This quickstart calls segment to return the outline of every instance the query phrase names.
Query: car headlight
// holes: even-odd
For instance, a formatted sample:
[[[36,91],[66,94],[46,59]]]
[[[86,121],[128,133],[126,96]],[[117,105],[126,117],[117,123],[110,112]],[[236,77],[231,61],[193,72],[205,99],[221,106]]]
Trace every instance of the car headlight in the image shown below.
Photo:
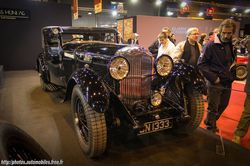
[[[171,57],[167,55],[163,55],[159,57],[156,61],[156,71],[159,75],[165,77],[163,76],[167,76],[172,70],[173,66],[173,61]]]
[[[151,104],[154,106],[159,106],[162,102],[162,96],[159,92],[155,92],[151,97]]]
[[[127,76],[129,72],[129,64],[127,60],[125,58],[121,57],[115,57],[111,62],[109,68],[110,75],[115,79],[117,80],[121,80]]]

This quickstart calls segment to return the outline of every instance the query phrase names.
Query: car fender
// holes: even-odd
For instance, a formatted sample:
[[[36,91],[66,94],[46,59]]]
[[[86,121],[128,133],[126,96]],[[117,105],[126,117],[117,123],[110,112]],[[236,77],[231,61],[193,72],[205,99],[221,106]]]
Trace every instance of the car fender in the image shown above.
[[[206,89],[206,83],[204,78],[197,69],[196,69],[192,66],[187,64],[181,63],[176,63],[174,66],[172,71],[168,78],[168,80],[167,82],[171,83],[175,82],[175,84],[179,81],[190,84],[190,85],[201,93],[204,94],[206,94],[207,90]]]
[[[41,76],[45,82],[48,82],[49,80],[49,75],[48,68],[45,62],[44,58],[44,54],[42,53],[40,53],[37,59],[37,63],[36,67],[39,74],[40,73]]]
[[[66,95],[66,99],[70,97],[72,93],[73,88],[77,83],[81,87],[83,95],[88,103],[91,107],[91,108],[97,112],[104,112],[108,109],[109,103],[109,94],[110,94],[105,84],[100,77],[99,77],[91,70],[87,68],[83,68],[78,70],[72,74],[68,82],[67,87]]]

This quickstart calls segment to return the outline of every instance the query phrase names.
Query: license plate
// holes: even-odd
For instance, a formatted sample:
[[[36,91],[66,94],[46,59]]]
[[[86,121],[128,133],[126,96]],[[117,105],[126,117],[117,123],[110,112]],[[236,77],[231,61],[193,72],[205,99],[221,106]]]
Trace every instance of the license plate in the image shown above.
[[[138,135],[142,135],[145,134],[159,131],[164,130],[170,128],[172,128],[172,124],[170,120],[171,119],[161,119],[159,120],[158,120],[150,122],[144,123],[144,127],[143,129],[139,131]]]

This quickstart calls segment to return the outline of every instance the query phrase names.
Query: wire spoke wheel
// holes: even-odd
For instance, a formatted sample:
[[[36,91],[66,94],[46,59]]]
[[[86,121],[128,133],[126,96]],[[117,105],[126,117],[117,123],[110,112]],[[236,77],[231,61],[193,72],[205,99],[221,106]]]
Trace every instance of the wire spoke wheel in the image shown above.
[[[106,151],[107,145],[107,130],[105,117],[104,113],[99,113],[92,109],[83,95],[82,91],[79,85],[75,85],[73,89],[71,100],[71,104],[73,113],[74,126],[79,143],[81,148],[88,157],[92,158],[97,157],[101,155]]]
[[[77,98],[76,102],[76,106],[75,121],[79,122],[78,123],[78,126],[80,130],[81,134],[87,143],[88,141],[88,131],[87,120],[84,113],[83,107],[79,98]]]
[[[184,106],[185,109],[187,109],[186,111],[190,117],[190,118],[187,123],[183,123],[176,125],[178,126],[175,132],[179,133],[188,134],[192,132],[199,127],[200,124],[202,120],[204,112],[204,101],[202,95],[196,91],[194,89],[192,94],[189,94],[183,98],[184,102],[184,105],[186,102],[187,106],[187,107]]]

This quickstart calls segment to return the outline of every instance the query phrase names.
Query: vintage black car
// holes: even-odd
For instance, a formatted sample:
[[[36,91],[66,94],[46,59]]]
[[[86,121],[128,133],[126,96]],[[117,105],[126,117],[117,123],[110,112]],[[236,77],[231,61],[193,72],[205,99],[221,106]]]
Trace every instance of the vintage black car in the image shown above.
[[[121,133],[125,136],[130,134],[143,135],[172,128],[174,132],[185,133],[190,133],[198,127],[202,119],[204,110],[204,103],[202,94],[205,86],[203,78],[200,75],[193,67],[182,63],[173,63],[172,59],[167,55],[163,55],[155,61],[151,53],[142,47],[137,45],[133,45],[117,44],[118,34],[116,30],[105,28],[83,28],[61,27],[51,26],[42,29],[43,52],[39,56],[37,60],[37,68],[40,75],[42,88],[48,91],[54,91],[60,88],[64,93],[64,100],[71,99],[74,125],[79,142],[82,149],[88,157],[94,157],[102,155],[107,149],[112,137],[116,132]],[[72,39],[68,38],[70,35]]]

